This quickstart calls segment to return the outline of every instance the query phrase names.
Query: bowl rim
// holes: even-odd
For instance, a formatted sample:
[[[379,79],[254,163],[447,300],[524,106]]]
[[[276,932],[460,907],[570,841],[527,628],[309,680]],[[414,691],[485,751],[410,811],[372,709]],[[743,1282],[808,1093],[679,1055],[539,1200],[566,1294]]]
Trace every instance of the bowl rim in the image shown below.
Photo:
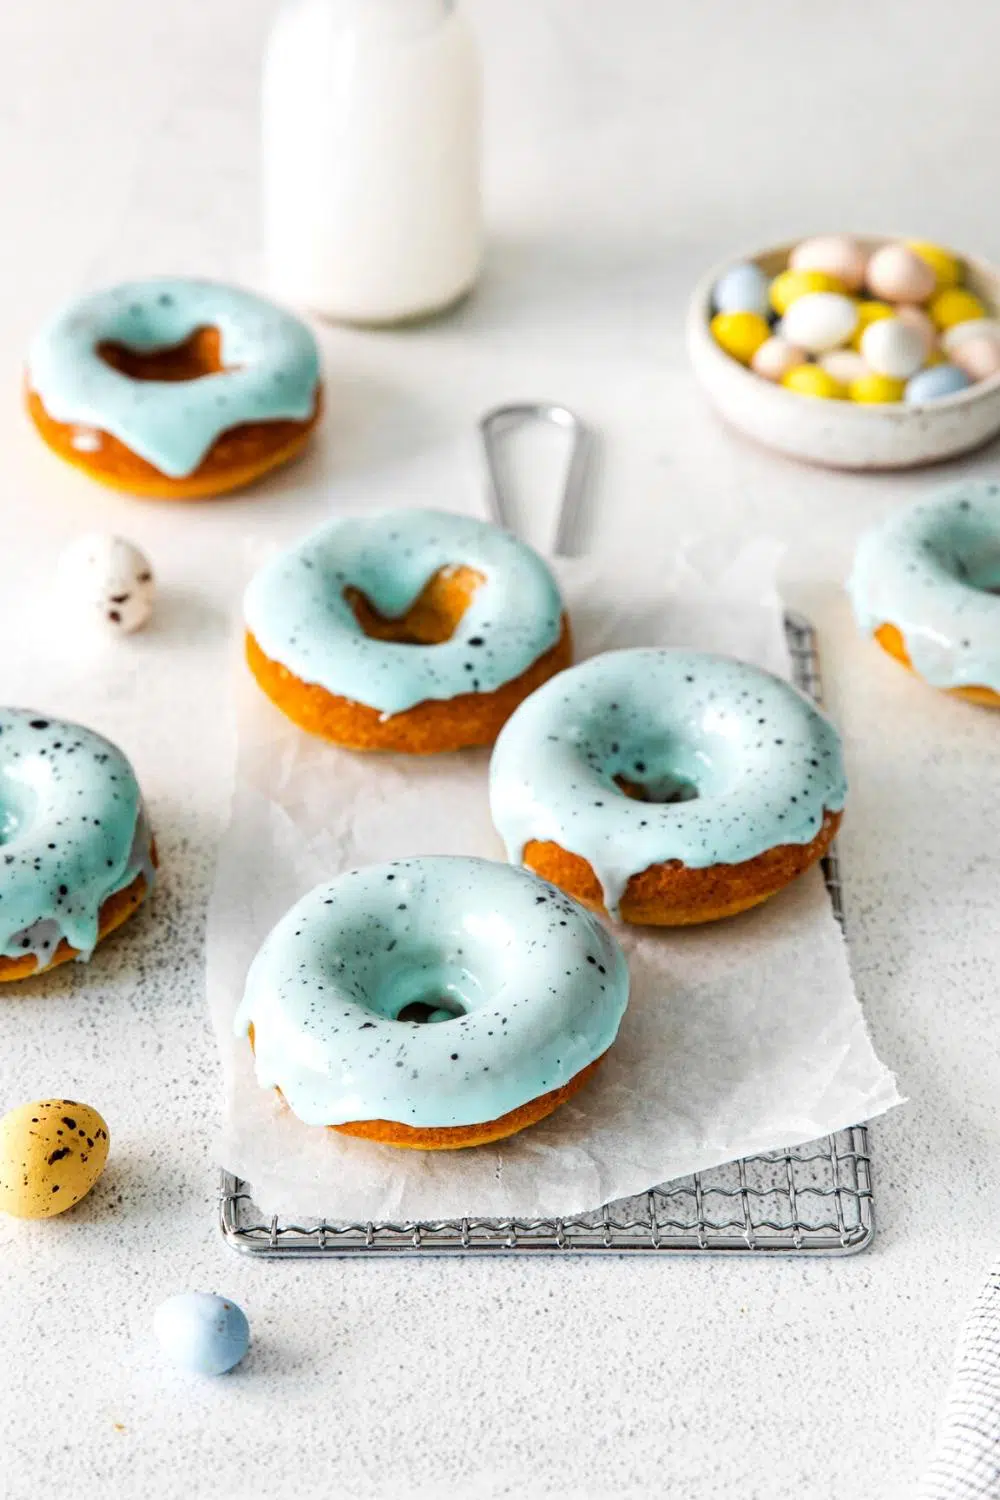
[[[904,243],[916,236],[870,234],[866,232],[825,231],[775,243],[749,252],[737,253],[715,264],[700,277],[691,295],[688,312],[688,336],[704,336],[704,340],[735,373],[737,378],[743,377],[756,390],[769,389],[781,400],[798,403],[817,399],[767,379],[726,353],[711,335],[712,295],[716,283],[726,271],[738,264],[750,263],[759,264],[762,258],[789,253],[806,239],[845,237],[855,240],[865,247],[892,242]],[[968,388],[930,401],[907,403],[903,401],[879,403],[832,402],[833,407],[875,417],[890,413],[898,420],[903,414],[924,415],[928,412],[945,412],[972,405],[1000,389],[1000,371],[984,380],[972,382]],[[998,303],[989,315],[1000,320],[1000,267],[979,255],[951,251],[964,265],[971,266],[983,279],[996,284]]]

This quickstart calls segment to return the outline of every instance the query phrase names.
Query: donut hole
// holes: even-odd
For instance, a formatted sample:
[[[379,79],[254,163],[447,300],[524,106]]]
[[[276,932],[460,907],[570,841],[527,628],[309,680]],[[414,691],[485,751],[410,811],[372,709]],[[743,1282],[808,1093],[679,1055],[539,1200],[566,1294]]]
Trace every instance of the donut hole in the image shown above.
[[[372,1013],[384,1019],[420,1024],[434,1024],[463,1017],[482,1002],[480,983],[464,965],[425,950],[403,951],[398,962],[376,965],[365,978],[365,1005]],[[402,950],[395,949],[394,956]]]
[[[176,344],[145,349],[112,340],[99,342],[96,352],[101,360],[119,373],[134,381],[170,383],[195,381],[209,376],[227,373],[238,367],[225,366],[222,356],[222,342],[220,330],[213,326],[203,326],[194,330],[186,339]]]
[[[627,797],[638,802],[661,804],[677,804],[696,800],[700,795],[698,787],[685,777],[670,772],[640,781],[619,774],[612,778],[616,786]]]
[[[409,1002],[396,1016],[396,1020],[420,1024],[433,1024],[458,1018],[466,1014],[465,1007],[452,996],[440,996],[430,1000],[418,1000]]]
[[[344,590],[344,596],[364,634],[375,640],[422,647],[443,644],[452,638],[480,586],[485,582],[484,574],[464,565],[447,565],[433,574],[414,601],[402,615],[392,616],[382,613],[359,587],[348,585]]]

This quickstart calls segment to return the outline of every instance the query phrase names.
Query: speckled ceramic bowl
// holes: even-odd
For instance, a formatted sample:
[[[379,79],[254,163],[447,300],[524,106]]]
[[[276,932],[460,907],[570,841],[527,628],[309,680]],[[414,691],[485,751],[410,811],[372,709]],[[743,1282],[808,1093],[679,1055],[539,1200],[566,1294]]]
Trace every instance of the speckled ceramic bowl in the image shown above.
[[[712,288],[724,271],[738,260],[755,260],[770,277],[784,268],[795,241],[747,256],[733,256],[705,276],[694,293],[687,319],[687,348],[696,374],[720,413],[736,428],[762,444],[794,457],[832,467],[855,470],[912,468],[973,450],[1000,432],[1000,375],[982,381],[961,392],[921,406],[900,403],[871,405],[803,396],[762,378],[727,355],[710,334]],[[965,257],[966,285],[992,309],[1000,308],[1000,271],[985,262]],[[894,236],[857,236],[862,244],[874,248]]]

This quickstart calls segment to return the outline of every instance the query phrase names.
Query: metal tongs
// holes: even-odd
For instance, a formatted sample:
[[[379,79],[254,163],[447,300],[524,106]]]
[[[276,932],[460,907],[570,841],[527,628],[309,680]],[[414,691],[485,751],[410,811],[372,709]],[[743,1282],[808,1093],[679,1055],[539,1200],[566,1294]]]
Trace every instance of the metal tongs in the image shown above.
[[[548,403],[515,403],[498,407],[486,413],[480,420],[479,427],[485,454],[487,478],[487,503],[492,521],[503,529],[514,530],[498,457],[500,440],[514,429],[534,421],[549,423],[569,432],[572,442],[562,494],[557,515],[553,551],[554,556],[570,556],[574,551],[588,464],[593,444],[592,434],[580,418],[566,407]]]

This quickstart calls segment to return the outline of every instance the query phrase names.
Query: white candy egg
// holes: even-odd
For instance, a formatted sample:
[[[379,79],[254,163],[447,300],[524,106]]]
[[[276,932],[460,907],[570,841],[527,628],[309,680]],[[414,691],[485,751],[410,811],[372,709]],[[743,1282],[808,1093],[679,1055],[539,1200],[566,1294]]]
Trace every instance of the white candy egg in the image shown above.
[[[813,353],[826,352],[846,342],[854,332],[858,317],[856,305],[851,298],[841,293],[829,292],[814,292],[798,298],[788,307],[782,320],[782,336],[789,342]]]
[[[920,330],[896,317],[871,322],[861,337],[861,353],[869,367],[876,372],[897,379],[906,380],[923,366],[926,353],[924,336]]]
[[[838,348],[820,356],[818,363],[824,370],[842,385],[848,386],[854,381],[871,372],[862,356],[851,348]]]
[[[86,614],[111,632],[132,633],[144,625],[152,614],[155,586],[152,568],[148,559],[140,549],[125,539],[106,534],[94,533],[79,537],[65,549],[60,558],[58,567],[59,585],[64,599],[77,613]]]

